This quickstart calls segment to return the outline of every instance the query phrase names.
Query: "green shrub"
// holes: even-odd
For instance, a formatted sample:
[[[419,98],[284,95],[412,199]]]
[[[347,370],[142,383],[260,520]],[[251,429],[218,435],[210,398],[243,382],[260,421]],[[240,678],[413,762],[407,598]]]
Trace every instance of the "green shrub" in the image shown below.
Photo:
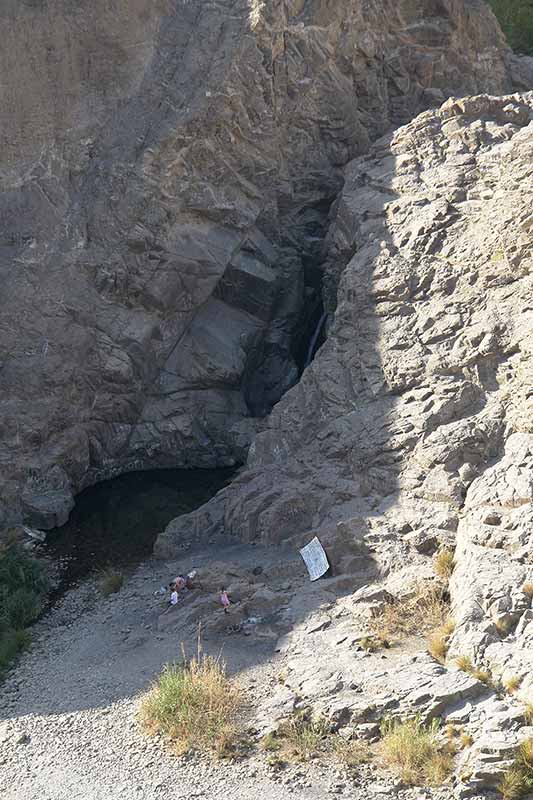
[[[6,627],[18,629],[25,627],[37,617],[42,607],[42,598],[31,589],[24,587],[20,587],[3,599],[3,614],[8,624]]]
[[[497,17],[512,49],[523,54],[533,55],[533,0],[488,0],[489,4]]]
[[[42,609],[43,602],[49,585],[44,569],[41,563],[27,554],[22,548],[15,544],[4,549],[0,554],[0,672],[4,671],[15,657],[29,644],[29,634],[23,629],[37,618]]]
[[[25,630],[15,630],[9,629],[0,634],[0,675],[11,663],[20,652],[30,645],[31,638],[29,632]]]
[[[149,733],[163,733],[175,743],[178,754],[192,749],[215,752],[219,757],[226,757],[233,754],[239,739],[238,714],[243,706],[243,699],[239,690],[226,674],[225,665],[212,657],[199,654],[197,658],[177,664],[167,665],[142,703],[140,713],[141,721]]]

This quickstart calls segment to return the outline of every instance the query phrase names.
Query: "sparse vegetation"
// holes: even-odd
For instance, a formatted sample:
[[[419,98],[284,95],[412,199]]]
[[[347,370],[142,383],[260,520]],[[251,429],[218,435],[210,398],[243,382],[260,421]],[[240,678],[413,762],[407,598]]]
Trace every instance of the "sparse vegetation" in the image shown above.
[[[450,743],[454,745],[453,749],[456,750],[455,745],[459,744],[463,749],[472,745],[474,740],[471,735],[464,731],[462,727],[457,727],[452,724],[447,724],[445,731]]]
[[[465,655],[460,655],[455,659],[457,667],[462,671],[472,673],[475,669],[472,661],[470,657]]]
[[[9,666],[18,654],[29,645],[30,635],[25,629],[40,614],[48,586],[48,581],[41,563],[30,556],[17,544],[10,544],[2,549],[0,556],[0,676]]]
[[[370,652],[375,652],[385,646],[388,646],[388,642],[379,636],[365,636],[359,641],[360,645],[365,651]]]
[[[528,702],[525,704],[524,715],[525,721],[528,726],[533,726],[533,702]]]
[[[395,720],[383,721],[381,749],[382,759],[387,766],[397,772],[402,781],[409,785],[419,785],[436,786],[442,784],[450,775],[453,769],[454,748],[450,743],[443,744],[439,741],[437,720],[425,726],[419,716],[405,721]]]
[[[443,625],[447,617],[449,610],[447,592],[441,585],[430,582],[418,584],[412,596],[386,603],[378,614],[373,618],[371,625],[374,636],[378,641],[390,643],[395,640],[418,634]]]
[[[528,598],[532,599],[533,597],[533,582],[527,582],[522,586],[522,591]]]
[[[494,624],[500,636],[505,637],[509,633],[511,626],[511,621],[506,618],[496,620]]]
[[[490,671],[475,666],[469,656],[461,655],[455,659],[457,667],[461,670],[468,673],[477,680],[488,685],[492,685],[492,676]]]
[[[434,570],[436,575],[441,578],[447,580],[451,577],[455,566],[454,553],[450,550],[446,548],[442,548],[436,555],[434,561]]]
[[[481,682],[487,685],[491,685],[492,681],[492,677],[490,672],[488,670],[480,668],[475,668],[472,673],[472,676]]]
[[[474,742],[473,736],[469,734],[465,731],[461,732],[459,738],[462,748],[471,747]]]
[[[313,716],[311,709],[305,708],[297,711],[290,717],[282,721],[276,731],[267,734],[261,741],[261,748],[270,754],[267,760],[272,766],[280,766],[289,762],[306,762],[320,756],[333,758],[348,768],[353,768],[372,759],[369,746],[359,740],[346,740],[338,734],[331,733],[329,723],[323,718]]]
[[[345,766],[351,769],[364,763],[368,763],[371,759],[371,751],[367,744],[358,740],[347,740],[338,734],[331,737],[331,752],[337,760]]]
[[[455,629],[455,622],[451,619],[447,619],[432,632],[427,636],[428,651],[433,658],[441,663],[445,662],[449,646],[449,639]]]
[[[488,0],[489,4],[497,17],[511,47],[517,52],[528,55],[533,55],[533,0]]]
[[[497,787],[505,800],[517,800],[533,792],[533,738],[529,738],[520,745],[517,751],[513,765],[505,774]]]
[[[198,656],[189,660],[184,658],[182,663],[167,665],[142,702],[140,716],[145,729],[150,733],[162,733],[174,743],[178,753],[182,754],[190,750],[208,751],[220,757],[229,757],[236,752],[240,733],[237,718],[244,705],[242,696],[238,688],[227,676],[224,662],[201,653],[199,648]]]
[[[109,567],[101,570],[99,577],[99,582],[101,590],[104,596],[108,596],[119,591],[122,587],[124,583],[124,576],[113,568]]]
[[[522,680],[521,676],[513,675],[503,681],[503,685],[507,692],[512,693],[516,692],[520,686]]]
[[[270,751],[277,751],[288,761],[306,762],[318,755],[319,751],[324,750],[324,742],[329,732],[329,727],[324,719],[313,717],[311,709],[306,708],[299,710],[289,717],[281,722],[276,731],[263,739],[262,744],[263,748]]]

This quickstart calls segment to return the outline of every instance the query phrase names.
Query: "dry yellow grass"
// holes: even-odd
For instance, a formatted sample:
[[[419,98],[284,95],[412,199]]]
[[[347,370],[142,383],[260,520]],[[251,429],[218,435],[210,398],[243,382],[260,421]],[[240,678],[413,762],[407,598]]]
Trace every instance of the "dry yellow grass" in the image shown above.
[[[455,660],[457,667],[461,670],[465,672],[472,673],[474,669],[473,663],[470,657],[465,655],[459,655]]]
[[[455,622],[451,619],[447,619],[433,631],[428,635],[427,640],[428,651],[432,657],[441,663],[445,662],[449,646],[449,639],[455,629]]]
[[[505,774],[497,788],[500,792],[505,800],[517,800],[533,792],[533,738],[529,738],[520,745],[516,753],[513,765]]]
[[[503,685],[507,692],[512,693],[516,692],[520,685],[522,681],[521,676],[513,675],[503,681]]]
[[[177,752],[181,754],[193,749],[212,752],[221,757],[227,757],[234,752],[239,732],[237,720],[243,705],[241,692],[227,676],[225,666],[220,660],[199,653],[197,658],[166,666],[141,704],[140,717],[145,729],[150,733],[162,733],[174,742]]]
[[[533,702],[526,702],[524,712],[524,718],[527,725],[532,726],[533,724]]]
[[[532,597],[533,599],[533,582],[527,582],[522,586],[522,591],[525,595],[531,599]]]
[[[442,548],[436,555],[434,561],[434,570],[437,576],[447,580],[451,577],[455,566],[454,553],[450,550],[446,548]]]
[[[474,741],[473,737],[469,734],[465,732],[461,732],[459,739],[462,747],[464,748],[472,746],[472,745]]]
[[[368,745],[358,740],[346,740],[339,735],[333,735],[330,741],[330,750],[333,755],[340,763],[349,768],[353,768],[361,764],[369,762],[372,756],[371,751]]]
[[[438,725],[435,721],[426,727],[418,717],[410,720],[400,721],[387,720],[382,724],[383,735],[380,750],[384,764],[397,773],[403,782],[410,785],[436,786],[442,784],[450,775],[453,769],[453,750],[450,745],[444,747],[438,740]]]
[[[492,678],[491,674],[488,670],[480,668],[475,668],[471,673],[474,678],[483,683],[489,685],[491,684]]]
[[[497,789],[505,800],[518,800],[524,796],[525,791],[523,777],[520,771],[514,768],[512,768],[505,773],[497,786]]]
[[[492,684],[492,677],[490,672],[485,669],[476,667],[469,656],[463,655],[459,655],[455,660],[457,667],[461,670],[470,674],[479,681],[488,685]]]
[[[408,636],[420,634],[441,626],[445,623],[449,610],[446,593],[443,587],[432,582],[418,584],[412,596],[391,602],[385,604],[381,610],[371,621],[372,632],[377,639],[388,643]]]

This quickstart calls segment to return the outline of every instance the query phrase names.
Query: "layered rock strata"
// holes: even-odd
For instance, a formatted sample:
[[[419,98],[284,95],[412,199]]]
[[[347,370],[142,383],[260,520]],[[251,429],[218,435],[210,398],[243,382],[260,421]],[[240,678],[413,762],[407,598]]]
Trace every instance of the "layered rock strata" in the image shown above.
[[[3,52],[3,118],[0,159],[2,224],[0,342],[0,466],[0,525],[22,518],[45,528],[65,521],[77,490],[124,470],[164,466],[216,466],[242,460],[258,421],[299,377],[308,338],[320,315],[320,262],[329,206],[342,185],[342,167],[391,126],[452,94],[508,91],[528,73],[507,49],[495,20],[481,0],[328,3],[324,0],[196,0],[121,0],[111,6],[103,0],[85,4],[53,0],[42,4],[4,2],[0,17],[10,40]],[[279,410],[255,446],[253,462],[265,463],[272,433],[285,410]],[[295,397],[307,395],[301,416],[306,421],[318,397],[312,369]],[[326,405],[345,404],[346,390],[341,373],[332,381]],[[379,395],[380,369],[369,362],[365,377]],[[335,488],[335,501],[351,502],[352,483],[346,491],[341,480]],[[329,412],[324,406],[308,432],[316,436]],[[311,496],[302,520],[323,501]],[[467,388],[463,403],[468,406],[480,390]],[[381,468],[375,463],[364,480],[375,481]],[[437,405],[453,406],[451,391]],[[453,313],[441,330],[459,323]],[[432,219],[448,213],[431,206]],[[301,419],[291,436],[301,436]]]
[[[533,701],[533,93],[501,97],[481,96],[450,100],[374,144],[368,155],[350,163],[328,238],[327,295],[332,322],[327,340],[299,382],[275,407],[264,430],[254,438],[246,470],[203,509],[173,522],[159,538],[156,552],[168,557],[196,536],[225,532],[245,540],[301,545],[317,534],[325,546],[336,578],[323,588],[348,596],[335,604],[324,603],[321,643],[307,637],[307,623],[291,630],[282,646],[292,660],[285,707],[301,696],[341,724],[373,736],[383,714],[436,716],[464,730],[471,744],[457,757],[454,796],[488,796],[511,765],[517,744],[532,733],[525,708]],[[433,576],[432,558],[441,546],[454,551],[455,565],[449,586],[450,615],[455,625],[444,666],[421,652],[393,654],[387,664],[372,656],[362,669],[352,649],[359,620],[385,597],[399,599]]]

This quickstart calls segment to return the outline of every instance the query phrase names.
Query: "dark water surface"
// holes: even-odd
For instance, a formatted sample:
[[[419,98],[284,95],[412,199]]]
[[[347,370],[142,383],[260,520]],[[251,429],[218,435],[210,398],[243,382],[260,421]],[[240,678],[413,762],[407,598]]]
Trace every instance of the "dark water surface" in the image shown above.
[[[109,566],[124,569],[133,568],[150,555],[157,535],[176,516],[192,511],[211,498],[219,489],[228,484],[235,473],[235,468],[211,470],[157,470],[129,473],[88,488],[77,496],[76,505],[65,525],[48,533],[46,542],[39,546],[39,552],[53,561],[58,571],[59,582],[53,593],[52,602],[58,599],[64,591],[94,571]]]

